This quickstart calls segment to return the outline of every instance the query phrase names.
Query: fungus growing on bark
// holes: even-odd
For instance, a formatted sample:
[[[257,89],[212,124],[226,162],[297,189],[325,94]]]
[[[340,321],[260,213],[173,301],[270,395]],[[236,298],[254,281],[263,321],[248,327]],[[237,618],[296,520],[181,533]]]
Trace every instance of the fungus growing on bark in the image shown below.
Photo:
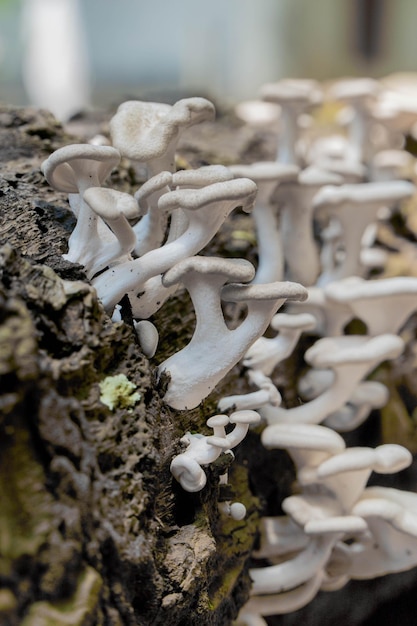
[[[173,458],[170,466],[170,470],[174,477],[187,492],[198,492],[205,486],[207,478],[202,466],[208,465],[217,459],[221,453],[235,447],[243,440],[247,433],[250,424],[259,422],[260,416],[254,411],[238,411],[229,416],[225,415],[217,415],[207,419],[207,425],[213,429],[214,434],[209,436],[188,433],[180,440],[187,445],[186,450]],[[225,427],[228,423],[236,425],[230,433],[226,434]]]
[[[262,407],[261,414],[270,425],[264,431],[262,436],[265,444],[272,435],[275,423],[280,421],[310,424],[318,424],[335,411],[341,408],[350,398],[360,382],[381,362],[390,359],[394,359],[400,355],[404,346],[403,340],[395,335],[386,334],[373,337],[349,335],[337,337],[320,339],[310,348],[305,352],[305,360],[316,369],[331,369],[334,373],[331,385],[322,394],[303,405],[288,409],[280,407]]]
[[[170,379],[164,399],[171,407],[181,410],[194,408],[210,393],[221,379],[242,357],[249,345],[265,331],[272,316],[287,299],[301,299],[306,296],[306,290],[300,285],[293,283],[274,283],[263,285],[225,284],[249,281],[253,278],[254,268],[250,263],[239,259],[222,259],[211,257],[191,257],[180,262],[164,275],[162,282],[167,287],[181,282],[188,290],[194,306],[196,317],[196,327],[192,338],[188,345],[162,363],[158,369],[159,377],[164,372],[169,373]],[[225,321],[220,301],[247,302],[248,312],[244,321],[236,329],[229,329]]]
[[[100,187],[112,170],[120,162],[120,152],[111,146],[99,146],[87,144],[72,144],[58,149],[54,152],[42,163],[41,168],[44,175],[49,184],[55,189],[70,194],[70,205],[77,219],[76,225],[69,239],[68,246],[68,253],[62,256],[68,260],[88,267],[92,257],[96,255],[101,243],[98,231],[98,217],[84,201],[84,192],[91,187]]]
[[[159,209],[169,212],[179,208],[186,214],[188,222],[186,230],[177,238],[135,260],[115,266],[98,276],[93,282],[99,296],[107,310],[111,311],[126,293],[132,293],[134,299],[138,292],[146,292],[141,298],[144,309],[141,311],[141,303],[133,301],[134,315],[138,317],[149,317],[156,310],[154,299],[150,296],[151,311],[147,310],[146,281],[165,272],[178,262],[199,252],[212,238],[231,211],[240,206],[247,211],[251,210],[256,194],[256,185],[251,180],[242,178],[212,184],[200,189],[182,189],[168,192],[159,199]]]

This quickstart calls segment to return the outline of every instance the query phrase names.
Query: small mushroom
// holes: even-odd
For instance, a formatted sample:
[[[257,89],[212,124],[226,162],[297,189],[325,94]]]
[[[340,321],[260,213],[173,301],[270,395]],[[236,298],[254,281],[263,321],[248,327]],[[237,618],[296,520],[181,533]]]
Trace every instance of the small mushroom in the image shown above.
[[[281,110],[280,121],[280,129],[277,154],[277,161],[284,163],[299,164],[299,157],[297,153],[298,127],[298,120],[301,114],[310,110],[321,102],[322,97],[319,85],[316,81],[299,79],[283,79],[274,83],[268,83],[262,86],[260,95],[263,101],[274,103],[279,105]]]
[[[141,320],[139,321],[134,321],[134,327],[137,334],[140,345],[143,352],[147,358],[152,358],[155,354],[158,344],[159,339],[159,335],[158,331],[153,323],[148,320]]]
[[[84,193],[84,200],[93,212],[106,222],[117,241],[103,242],[94,255],[90,251],[90,259],[86,264],[87,276],[90,278],[110,264],[116,261],[132,259],[130,254],[134,248],[136,241],[135,234],[128,220],[138,216],[138,208],[135,199],[129,194],[111,189],[98,187],[89,187]]]
[[[54,189],[71,194],[76,194],[76,212],[77,222],[68,242],[69,249],[67,254],[63,255],[69,261],[83,265],[89,262],[91,246],[96,249],[102,244],[98,233],[97,216],[84,201],[84,192],[91,187],[99,187],[109,175],[113,168],[117,166],[120,160],[120,153],[115,148],[108,146],[99,146],[87,144],[72,144],[58,149],[49,156],[41,165],[41,169],[47,181]]]
[[[228,396],[220,399],[218,403],[218,408],[220,411],[252,409],[256,410],[265,405],[279,406],[281,402],[281,395],[271,379],[266,376],[259,377],[259,372],[248,371],[249,380],[258,387],[258,391],[245,394]]]

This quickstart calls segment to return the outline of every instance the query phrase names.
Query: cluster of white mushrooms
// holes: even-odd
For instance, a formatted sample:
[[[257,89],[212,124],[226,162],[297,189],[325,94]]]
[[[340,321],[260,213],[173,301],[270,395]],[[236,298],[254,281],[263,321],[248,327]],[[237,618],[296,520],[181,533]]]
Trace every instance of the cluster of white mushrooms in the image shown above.
[[[413,158],[403,149],[404,136],[417,116],[406,101],[381,88],[378,82],[366,79],[341,80],[325,92],[315,81],[285,80],[263,87],[260,100],[240,104],[238,114],[249,124],[260,125],[277,137],[277,160],[229,166],[215,165],[175,171],[175,153],[180,134],[192,125],[214,119],[214,106],[204,98],[186,98],[173,105],[134,101],[123,103],[110,123],[112,145],[75,144],[55,151],[41,166],[52,187],[68,193],[70,206],[77,220],[65,259],[82,264],[107,312],[116,319],[120,301],[127,293],[143,351],[151,358],[157,349],[158,332],[149,319],[182,284],[191,296],[197,323],[190,343],[158,366],[158,377],[168,374],[164,401],[176,411],[197,407],[236,364],[241,363],[254,392],[222,398],[218,405],[220,413],[207,419],[213,435],[185,434],[185,450],[172,460],[171,471],[185,490],[195,493],[206,485],[205,467],[240,443],[252,424],[266,423],[261,438],[264,447],[286,449],[294,460],[300,492],[283,500],[284,517],[262,519],[260,547],[254,556],[269,560],[270,566],[251,568],[252,596],[239,615],[239,622],[251,626],[265,625],[264,616],[293,611],[307,604],[320,589],[337,590],[352,578],[369,578],[417,566],[417,495],[392,489],[365,487],[371,472],[393,473],[411,464],[411,454],[399,445],[383,445],[376,448],[347,448],[339,432],[352,430],[389,399],[386,386],[366,378],[382,362],[399,357],[405,347],[399,331],[417,306],[417,277],[369,278],[385,264],[385,251],[375,245],[378,221],[389,218],[416,190],[410,179]],[[252,213],[257,241],[258,267],[245,260],[200,255],[235,208]],[[283,360],[292,354],[303,332],[317,337],[304,356],[310,370],[297,382],[302,405],[286,408],[273,378]],[[148,175],[134,195],[101,186],[123,156]],[[340,126],[323,138],[305,130],[311,110],[324,100],[340,103]],[[242,303],[248,311],[243,321],[232,329],[224,318],[223,303]],[[219,509],[239,521],[246,512],[240,503],[223,503]],[[359,318],[367,328],[364,335],[345,334],[346,325]]]

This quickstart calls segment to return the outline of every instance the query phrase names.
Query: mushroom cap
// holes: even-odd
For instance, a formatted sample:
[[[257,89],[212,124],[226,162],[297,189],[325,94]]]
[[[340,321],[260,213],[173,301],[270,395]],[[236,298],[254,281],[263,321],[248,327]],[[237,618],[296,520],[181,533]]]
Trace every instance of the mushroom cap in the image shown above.
[[[375,97],[380,90],[380,86],[378,82],[370,78],[364,78],[348,78],[339,80],[331,86],[328,92],[328,95],[331,99],[348,103],[353,103],[362,101],[370,97]]]
[[[345,449],[345,443],[340,435],[326,427],[313,424],[276,423],[272,426],[268,427],[263,431],[262,438],[263,445],[268,448],[277,448],[309,450],[320,451],[332,453],[340,452]],[[263,436],[268,430],[268,437]]]
[[[245,285],[237,284],[226,285],[222,290],[221,295],[222,300],[229,302],[262,301],[279,299],[303,301],[307,299],[308,295],[307,289],[298,283],[287,281],[272,282],[274,283]]]
[[[189,257],[177,263],[163,275],[162,280],[163,287],[170,287],[181,282],[186,281],[187,277],[192,274],[216,274],[225,277],[225,282],[238,280],[247,282],[253,279],[255,272],[253,265],[248,261],[244,259],[227,259],[216,257],[193,256],[195,257]]]
[[[259,100],[248,100],[237,103],[234,108],[234,111],[237,117],[243,121],[254,126],[268,126],[277,122],[278,122],[280,111],[276,104]]]
[[[213,446],[219,448],[223,450],[226,450],[230,448],[230,444],[228,440],[226,438],[220,437],[213,435],[205,437],[205,442],[211,446]]]
[[[305,353],[305,360],[310,364],[319,369],[332,368],[338,365],[347,364],[362,363],[385,360],[391,358],[395,358],[401,354],[404,346],[403,340],[398,336],[390,334],[385,334],[374,337],[350,335],[334,337],[325,337],[316,341]]]
[[[218,164],[209,165],[194,169],[188,169],[180,170],[172,174],[172,187],[185,187],[189,188],[206,186],[217,182],[221,182],[233,179],[233,175],[228,167]]]
[[[385,150],[381,150],[375,154],[372,160],[372,167],[379,169],[390,168],[398,168],[398,170],[404,169],[405,170],[410,166],[414,159],[412,155],[404,150],[394,149],[389,149]]]
[[[144,354],[149,358],[153,357],[156,351],[158,344],[159,339],[159,335],[158,331],[153,323],[148,320],[140,320],[133,323],[139,340],[140,345]]]
[[[277,82],[269,83],[264,84],[261,88],[260,93],[262,100],[279,104],[289,103],[296,104],[306,104],[315,105],[320,103],[322,99],[322,94],[318,81],[307,79],[283,79]]]
[[[359,161],[352,159],[338,158],[320,157],[315,160],[315,165],[319,168],[338,175],[342,179],[351,177],[358,181],[365,179],[367,171],[366,166]]]
[[[394,298],[404,295],[408,295],[412,296],[417,295],[417,278],[410,276],[399,276],[390,278],[371,280],[366,280],[360,277],[350,277],[331,283],[324,288],[325,296],[330,299],[340,302],[347,302],[361,299],[368,300],[375,298]]]
[[[110,121],[110,130],[113,144],[119,149],[121,153],[131,159],[142,162],[158,158],[165,154],[173,140],[177,138],[180,127],[187,127],[204,120],[214,120],[215,112],[214,104],[203,98],[195,97],[180,100],[173,105],[161,103],[136,101],[128,101],[121,104],[116,113]]]
[[[172,173],[168,171],[162,171],[145,181],[136,192],[134,196],[139,206],[143,206],[147,211],[147,200],[153,194],[164,190],[166,188],[167,192],[172,184]]]
[[[229,419],[227,415],[222,414],[218,414],[211,417],[206,421],[206,425],[212,428],[220,426],[225,426],[229,424]]]
[[[380,203],[382,205],[386,202],[392,202],[404,199],[412,195],[415,190],[415,186],[410,182],[403,180],[396,180],[392,181],[384,181],[349,184],[338,186],[333,186],[329,185],[324,187],[318,192],[313,200],[313,205],[316,210],[333,206],[338,206],[346,204],[355,204],[359,205]]]
[[[342,533],[347,534],[364,532],[369,528],[366,522],[362,517],[351,515],[344,515],[342,516],[335,516],[322,519],[317,519],[309,520],[304,527],[304,532],[309,535],[320,535],[336,533]]]
[[[298,166],[294,164],[281,163],[274,161],[262,161],[249,164],[238,164],[229,166],[230,171],[237,177],[246,177],[251,179],[257,183],[266,181],[277,182],[284,182],[296,180],[300,170]]]
[[[112,170],[120,161],[120,153],[116,148],[109,146],[100,146],[88,144],[72,144],[58,149],[49,156],[41,165],[41,169],[46,179],[51,186],[59,191],[70,193],[78,193],[77,174],[73,167],[84,170],[87,177],[89,170],[93,170],[98,179],[100,184],[105,180]]]
[[[230,423],[234,423],[236,424],[240,423],[247,424],[252,424],[259,423],[261,419],[260,414],[253,410],[241,410],[235,412],[231,414],[229,419]]]
[[[124,215],[128,219],[132,219],[139,216],[139,211],[137,203],[133,196],[124,192],[118,191],[113,189],[98,187],[91,187],[84,192],[84,198],[92,210],[101,217],[106,220],[112,220],[117,219],[120,215]]]
[[[257,191],[257,187],[253,180],[246,178],[238,178],[214,183],[201,188],[193,189],[180,189],[169,192],[161,197],[158,204],[159,208],[163,210],[170,211],[180,208],[193,211],[214,203],[220,203],[223,201],[236,201],[236,206],[242,206],[242,209],[247,212],[253,207]]]
[[[349,448],[330,458],[322,462],[317,470],[317,475],[320,480],[326,478],[347,472],[354,472],[362,470],[371,470],[381,473],[393,473],[402,470],[409,466],[412,461],[412,454],[405,448],[395,444],[385,444],[374,449],[367,447],[355,447]]]
[[[310,165],[301,171],[298,177],[298,185],[316,187],[327,185],[340,185],[343,181],[342,177],[335,172],[316,165]]]
[[[275,331],[286,330],[310,330],[316,327],[317,322],[314,315],[307,313],[293,314],[279,313],[272,318],[270,325]]]

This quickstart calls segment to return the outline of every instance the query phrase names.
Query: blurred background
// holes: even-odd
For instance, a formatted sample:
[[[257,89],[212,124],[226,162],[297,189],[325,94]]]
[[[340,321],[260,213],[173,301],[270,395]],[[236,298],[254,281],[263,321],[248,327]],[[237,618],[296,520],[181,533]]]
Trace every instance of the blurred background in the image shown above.
[[[327,80],[344,76],[371,76],[377,78],[398,71],[417,72],[417,2],[413,0],[245,0],[211,0],[205,3],[192,0],[151,0],[0,0],[0,102],[17,105],[30,103],[50,109],[61,119],[66,119],[84,107],[114,105],[127,98],[174,100],[181,96],[202,95],[226,104],[257,96],[260,85],[286,77],[303,77]]]

